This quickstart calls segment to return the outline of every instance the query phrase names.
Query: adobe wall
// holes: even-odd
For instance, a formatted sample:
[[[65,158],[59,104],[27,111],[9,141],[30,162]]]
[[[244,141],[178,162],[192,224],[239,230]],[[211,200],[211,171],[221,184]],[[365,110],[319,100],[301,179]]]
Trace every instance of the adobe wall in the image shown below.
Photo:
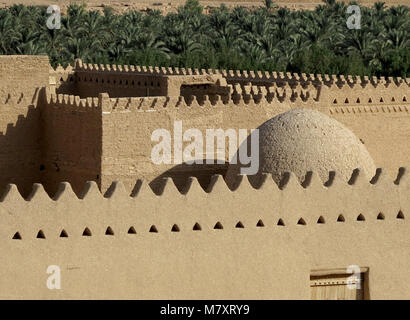
[[[39,123],[40,115],[37,103],[40,87],[48,85],[49,79],[49,68],[48,57],[44,56],[0,56],[0,173],[0,190],[3,190],[7,183],[17,183],[23,194],[27,194],[31,189],[32,182],[40,182],[40,132],[41,128]]]
[[[250,102],[247,106],[243,101],[236,105],[228,100],[221,101],[227,97],[216,96],[218,100],[213,106],[209,100],[201,101],[204,105],[200,106],[195,98],[187,104],[183,97],[175,98],[160,97],[111,99],[107,96],[103,103],[103,118],[102,123],[103,131],[102,176],[101,184],[102,190],[106,190],[113,180],[121,180],[127,187],[131,186],[138,177],[151,180],[176,166],[176,164],[154,164],[151,158],[152,148],[159,142],[151,141],[151,134],[158,129],[166,129],[174,136],[174,121],[182,120],[183,131],[192,128],[200,129],[205,135],[205,130],[209,128],[221,128],[225,129],[232,128],[251,129],[255,128],[268,119],[279,113],[289,110],[291,104],[276,104],[275,106],[261,103]],[[206,154],[206,149],[201,158],[221,158],[217,155]],[[226,157],[222,159],[229,163],[229,153],[225,152]],[[184,147],[190,142],[185,142]],[[172,150],[172,159],[174,154]]]
[[[7,94],[14,95],[23,93],[30,98],[32,98],[36,88],[47,86],[49,82],[49,74],[50,66],[48,56],[37,56],[15,55],[10,56],[4,55],[0,55],[0,92],[2,95]]]
[[[103,65],[83,64],[81,60],[77,59],[75,63],[75,67],[73,72],[68,79],[64,78],[67,71],[63,72],[56,70],[56,77],[61,81],[56,81],[57,93],[78,95],[82,98],[89,97],[97,97],[99,93],[107,93],[112,97],[134,97],[157,96],[175,96],[193,94],[202,92],[205,86],[211,91],[221,94],[226,92],[225,88],[219,88],[220,85],[226,85],[226,80],[220,75],[198,74],[192,77],[192,72],[181,71],[182,73],[173,74],[171,68],[168,68],[171,72],[164,68],[140,67],[139,66]],[[186,89],[181,91],[181,85]]]
[[[364,142],[378,165],[391,173],[399,166],[407,164],[407,156],[410,152],[408,115],[410,79],[390,78],[347,77],[331,75],[315,75],[227,70],[208,70],[129,66],[102,66],[84,64],[78,59],[74,67],[50,69],[46,57],[10,57],[1,57],[3,72],[2,90],[10,89],[12,93],[6,92],[0,102],[5,105],[0,123],[4,131],[2,165],[4,173],[0,187],[9,182],[15,182],[27,193],[32,183],[40,181],[46,184],[48,191],[55,190],[57,182],[64,180],[72,182],[76,191],[85,180],[96,180],[105,191],[113,180],[120,179],[128,186],[138,177],[153,180],[160,177],[170,170],[177,175],[185,176],[194,175],[200,179],[211,173],[223,173],[227,165],[196,168],[183,166],[153,164],[150,155],[155,142],[151,142],[151,133],[158,128],[168,129],[173,135],[173,125],[176,120],[183,120],[183,129],[196,128],[204,131],[209,128],[253,129],[278,114],[293,108],[314,108],[342,122]],[[171,96],[138,98],[134,95],[144,95],[135,79],[146,79],[160,82],[159,92],[151,91],[155,94],[167,94]],[[37,85],[49,86],[47,97],[38,103],[39,90],[35,91]],[[105,90],[110,96],[103,102],[96,97]],[[60,95],[53,98],[52,107],[48,105],[54,92]],[[178,85],[188,85],[178,92]],[[74,95],[64,95],[60,92],[70,92]],[[202,154],[202,158],[210,158],[208,154]],[[82,99],[81,95],[95,98]],[[88,81],[78,83],[82,77]],[[230,161],[227,151],[225,161]],[[203,82],[209,78],[210,84]],[[43,117],[39,119],[40,110]]]
[[[377,166],[386,168],[387,172],[393,175],[397,167],[408,163],[410,129],[409,106],[407,99],[409,84],[403,81],[398,85],[393,82],[386,84],[373,84],[369,82],[358,84],[338,86],[334,84],[317,88],[311,84],[304,87],[300,85],[292,88],[288,85],[278,86],[274,84],[267,88],[263,87],[234,85],[228,95],[213,95],[202,97],[179,98],[171,97],[128,98],[110,99],[108,96],[103,104],[103,146],[102,187],[105,191],[111,181],[121,179],[127,186],[139,176],[151,181],[176,165],[155,165],[150,158],[152,149],[158,142],[151,142],[151,135],[154,130],[161,128],[168,129],[173,137],[174,121],[183,120],[183,131],[192,128],[200,129],[205,137],[205,129],[254,129],[270,118],[293,108],[313,108],[335,118],[353,131],[365,144],[375,161]],[[227,148],[224,160],[230,162]],[[209,158],[209,155],[203,154],[202,158]]]
[[[55,69],[50,67],[49,76],[49,85],[48,85],[53,93],[58,93],[75,94],[77,91],[77,85],[75,81],[75,72],[73,67],[69,64],[65,69],[59,64]]]
[[[314,173],[301,187],[293,174],[279,189],[268,174],[263,184],[254,189],[244,177],[233,193],[219,176],[205,192],[193,178],[181,194],[168,180],[161,195],[154,194],[145,183],[139,184],[138,192],[130,196],[121,183],[113,184],[109,194],[103,197],[95,184],[87,184],[80,200],[70,189],[69,184],[61,184],[58,196],[51,200],[40,185],[35,185],[31,201],[24,201],[12,185],[0,204],[0,213],[3,222],[0,226],[1,255],[6,256],[0,268],[0,297],[4,299],[16,298],[35,299],[118,299],[310,299],[309,277],[312,270],[346,268],[352,264],[369,269],[369,299],[410,299],[409,247],[409,171],[401,171],[394,183],[381,170],[370,183],[360,175],[353,174],[349,184],[339,179],[337,174],[324,185]],[[48,265],[58,265],[61,270],[61,290],[49,290],[46,286]],[[90,236],[82,236],[84,229],[89,228]],[[217,221],[222,225],[222,229],[213,229]],[[11,239],[17,232],[22,239]],[[245,228],[235,227],[240,220]],[[63,229],[68,237],[59,237]],[[260,219],[264,227],[255,226]],[[197,223],[201,230],[192,230]],[[284,225],[277,225],[280,218]],[[323,223],[317,223],[321,215]],[[364,218],[358,221],[360,213]],[[36,238],[41,229],[42,235]]]
[[[410,153],[410,113],[409,115],[410,105],[409,95],[410,91],[410,82],[405,83],[402,79],[397,83],[391,80],[387,82],[382,78],[380,83],[355,84],[351,86],[344,86],[340,89],[334,85],[322,88],[321,93],[320,102],[322,110],[326,110],[327,114],[344,124],[356,134],[364,143],[375,161],[377,166],[386,168],[390,174],[394,174],[394,166],[401,165],[407,165],[409,162],[408,156]]]
[[[61,86],[57,89],[57,93],[77,95],[82,98],[91,97],[98,97],[99,93],[107,92],[112,97],[127,97],[150,96],[165,96],[167,92],[167,78],[152,74],[135,72],[134,66],[83,64],[81,60],[76,59],[74,68],[73,85],[65,87]]]
[[[41,174],[42,182],[49,193],[54,194],[58,186],[61,181],[67,181],[71,183],[73,188],[76,192],[80,192],[86,180],[100,182],[101,160],[101,106],[98,105],[98,100],[94,98],[81,99],[77,96],[64,95],[60,94],[56,95],[51,93],[49,89],[45,89],[41,123],[42,129],[42,151]]]
[[[0,190],[4,190],[8,183],[14,183],[18,185],[22,193],[26,195],[30,192],[33,182],[40,182],[40,171],[39,171],[41,159],[40,144],[40,134],[41,130],[40,123],[40,113],[36,103],[26,99],[22,99],[21,95],[17,96],[0,96],[0,173]]]
[[[126,96],[130,97],[147,96],[159,96],[166,95],[166,86],[167,82],[165,78],[162,79],[154,76],[125,76],[121,74],[94,74],[79,72],[77,72],[75,76],[76,86],[77,84],[76,92],[72,94],[78,95],[83,98],[88,97],[97,97],[100,92],[107,92],[113,97],[122,97]]]

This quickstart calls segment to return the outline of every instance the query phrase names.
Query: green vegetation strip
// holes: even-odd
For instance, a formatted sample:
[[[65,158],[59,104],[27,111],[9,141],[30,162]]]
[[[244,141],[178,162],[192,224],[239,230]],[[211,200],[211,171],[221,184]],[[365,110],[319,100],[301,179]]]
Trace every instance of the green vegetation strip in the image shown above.
[[[88,63],[189,67],[196,68],[234,69],[329,74],[392,76],[408,77],[410,61],[410,23],[409,6],[394,6],[387,9],[383,3],[377,3],[371,8],[361,7],[361,29],[349,29],[346,24],[349,14],[345,3],[328,0],[314,10],[296,11],[276,7],[271,1],[266,1],[266,7],[250,11],[240,6],[230,10],[222,5],[206,15],[197,1],[190,0],[175,13],[163,15],[158,11],[152,10],[146,13],[134,11],[116,15],[111,8],[104,8],[103,12],[86,10],[84,6],[70,5],[67,14],[62,16],[60,29],[49,29],[45,23],[49,17],[45,7],[16,5],[6,9],[0,9],[0,54],[23,54],[32,55],[47,54],[53,66],[60,64],[64,66],[79,57]]]

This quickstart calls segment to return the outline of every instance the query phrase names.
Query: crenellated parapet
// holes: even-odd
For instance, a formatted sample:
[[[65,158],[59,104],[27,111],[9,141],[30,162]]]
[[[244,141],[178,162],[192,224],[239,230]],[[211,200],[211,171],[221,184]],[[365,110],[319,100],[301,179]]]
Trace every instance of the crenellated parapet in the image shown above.
[[[321,88],[321,102],[329,106],[348,107],[354,107],[360,105],[376,106],[387,105],[392,106],[409,105],[409,92],[410,92],[408,84],[403,82],[399,83],[393,82],[383,82],[376,85],[370,83],[364,84],[366,85],[355,84],[351,86],[344,86],[340,87],[334,84],[327,86]]]
[[[104,108],[105,111],[116,110],[161,110],[165,108],[182,108],[186,107],[190,108],[201,107],[221,107],[232,104],[238,106],[273,106],[280,104],[321,108],[321,110],[329,110],[330,113],[337,112],[357,113],[364,112],[408,112],[408,107],[407,96],[393,93],[388,96],[377,98],[375,95],[374,98],[345,91],[341,94],[339,98],[334,95],[326,98],[332,102],[328,104],[323,101],[325,93],[312,88],[306,89],[301,86],[293,88],[286,86],[282,87],[274,85],[270,87],[250,85],[242,86],[236,84],[231,87],[229,93],[222,95],[217,94],[209,95],[208,94],[170,97],[166,96],[110,98],[105,101]],[[54,101],[58,100],[61,105],[69,101],[83,106],[98,105],[101,98],[95,98],[81,99],[77,96],[64,95],[60,94],[53,98]]]
[[[301,74],[286,72],[269,72],[240,70],[206,69],[169,67],[138,66],[128,65],[111,65],[91,64],[83,63],[81,59],[77,59],[74,68],[75,72],[102,73],[115,73],[130,74],[151,75],[164,76],[187,75],[220,75],[227,79],[228,83],[233,83],[237,82],[244,83],[248,82],[255,83],[277,83],[280,85],[287,83],[294,85],[298,83],[304,84],[311,84],[315,86],[330,86],[335,85],[339,87],[359,85],[365,88],[369,86],[377,87],[378,86],[394,86],[398,87],[403,86],[410,86],[410,78],[392,77],[381,77],[355,76],[310,74]]]
[[[267,106],[279,103],[298,104],[299,106],[308,105],[315,102],[311,95],[304,96],[303,94],[299,95],[294,92],[287,93],[283,92],[279,94],[276,92],[271,92],[264,94],[259,91],[242,92],[238,91],[233,91],[232,96],[224,95],[218,95],[208,96],[210,95],[196,96],[192,95],[188,97],[178,96],[180,97],[143,97],[121,98],[110,98],[103,103],[103,112],[127,111],[131,111],[135,110],[140,111],[155,111],[175,109],[181,110],[186,108],[190,109],[201,108],[222,108],[234,105],[240,107],[250,107]]]
[[[69,64],[65,67],[64,67],[59,64],[55,69],[53,68],[50,69],[50,77],[55,77],[55,79],[56,81],[65,82],[63,81],[68,82],[72,80],[68,78],[75,73],[74,68]]]
[[[155,97],[166,97],[165,107],[173,106],[174,101],[180,102],[179,96],[183,96],[187,106],[217,105],[221,101],[225,104],[232,102],[236,104],[249,103],[261,104],[282,103],[286,104],[299,103],[313,106],[317,103],[322,110],[331,107],[352,107],[361,109],[361,106],[388,105],[388,107],[408,105],[410,78],[344,76],[340,75],[297,74],[293,73],[230,70],[200,69],[142,66],[86,64],[77,59],[74,68],[68,68],[70,82],[66,82],[57,89],[59,93],[72,93],[83,98],[90,97],[96,97],[101,93],[106,92],[113,98],[120,98],[115,104],[132,106],[137,105],[141,102],[149,104],[154,96],[153,105],[159,106],[163,100]],[[128,98],[135,101],[127,102],[122,98]],[[145,97],[150,99],[135,99]]]
[[[62,111],[84,111],[82,112],[91,111],[96,111],[101,109],[101,100],[97,97],[90,97],[82,99],[78,96],[66,94],[58,94],[51,92],[50,88],[45,88],[46,102],[47,100],[46,106],[60,109]]]
[[[378,169],[374,177],[369,182],[357,168],[348,181],[341,179],[336,172],[330,172],[328,181],[321,181],[316,173],[308,172],[304,181],[300,182],[293,173],[284,173],[281,183],[277,185],[269,174],[263,175],[258,182],[248,180],[247,176],[239,176],[234,185],[228,186],[220,175],[213,176],[209,185],[201,187],[196,178],[188,178],[185,184],[176,186],[170,178],[165,179],[159,188],[152,190],[147,182],[139,180],[132,189],[127,190],[121,182],[116,181],[102,194],[94,182],[87,182],[81,192],[74,193],[69,183],[60,183],[58,190],[51,198],[40,184],[34,184],[31,193],[23,199],[15,185],[8,185],[5,191],[0,198],[0,214],[3,222],[0,227],[0,237],[3,241],[30,240],[35,238],[52,239],[63,237],[78,239],[82,236],[104,236],[109,229],[109,235],[116,235],[160,233],[201,231],[208,232],[238,227],[247,229],[262,226],[269,228],[308,228],[317,224],[336,224],[341,221],[348,225],[374,223],[381,213],[385,220],[406,221],[410,211],[410,202],[407,195],[410,190],[410,176],[407,169],[400,168],[397,177],[392,179],[382,169]]]

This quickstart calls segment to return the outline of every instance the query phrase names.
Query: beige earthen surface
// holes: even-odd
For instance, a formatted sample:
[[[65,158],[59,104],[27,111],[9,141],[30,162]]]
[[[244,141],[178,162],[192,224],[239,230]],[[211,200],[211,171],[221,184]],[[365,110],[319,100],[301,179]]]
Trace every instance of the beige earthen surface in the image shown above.
[[[354,169],[361,168],[369,180],[375,174],[376,168],[373,160],[362,142],[348,129],[339,122],[315,110],[303,109],[293,109],[277,116],[265,122],[258,128],[259,168],[259,173],[270,173],[278,185],[283,177],[283,173],[289,171],[294,173],[301,183],[304,179],[307,171],[317,172],[322,180],[326,181],[330,171],[336,171],[345,179],[349,178]],[[227,173],[227,180],[232,180],[239,172],[240,168],[250,166],[236,164],[231,166]],[[253,147],[250,137],[244,143],[251,152]]]
[[[205,191],[192,179],[186,194],[179,193],[169,180],[161,196],[155,195],[145,183],[132,198],[121,184],[115,184],[108,199],[102,196],[95,185],[90,185],[82,199],[78,199],[68,185],[63,185],[57,201],[51,200],[42,189],[37,187],[30,201],[23,201],[13,187],[2,199],[0,210],[1,219],[0,236],[2,243],[0,253],[5,257],[1,269],[1,298],[65,299],[69,298],[184,299],[310,299],[309,276],[313,270],[343,268],[354,265],[369,269],[369,295],[371,299],[410,299],[408,260],[409,234],[408,213],[410,212],[408,171],[404,173],[396,184],[381,171],[371,183],[362,175],[355,176],[351,185],[336,175],[326,188],[315,174],[303,188],[293,174],[281,191],[271,177],[266,175],[263,185],[254,190],[245,177],[233,193],[221,178],[213,180],[212,188]],[[61,270],[61,290],[49,290],[46,285],[49,275],[46,271],[49,265],[58,265]],[[90,230],[91,236],[82,236],[85,227]],[[22,240],[11,239],[18,232]],[[45,238],[36,238],[41,229]],[[59,237],[63,229],[69,237]],[[222,225],[222,229],[213,229],[218,222]],[[105,235],[109,226],[114,234]],[[235,228],[239,221],[245,228]],[[197,223],[202,230],[192,230]],[[170,231],[177,224],[179,232]],[[380,212],[385,219],[376,219]],[[260,219],[264,227],[256,226]],[[158,232],[150,232],[153,225]],[[136,233],[128,233],[132,226]],[[365,219],[358,221],[360,213]],[[277,225],[280,218],[284,225]]]
[[[0,254],[5,258],[0,269],[0,298],[101,298],[178,299],[189,298],[310,299],[309,276],[316,270],[339,269],[354,265],[368,269],[369,297],[373,299],[410,299],[409,246],[409,175],[407,170],[397,168],[406,166],[410,152],[409,79],[249,72],[233,70],[204,70],[131,66],[89,65],[78,60],[73,67],[52,69],[45,57],[0,57],[1,76],[0,89],[1,160],[0,193]],[[339,171],[306,173],[302,183],[293,173],[285,173],[286,178],[278,185],[271,175],[262,175],[260,181],[240,177],[229,188],[223,179],[227,166],[190,166],[182,164],[153,164],[151,157],[153,129],[164,128],[174,134],[174,121],[182,120],[184,129],[255,129],[275,116],[294,109],[316,110],[338,121],[356,136],[367,149],[378,168],[374,175],[356,170],[349,176],[344,167]],[[46,285],[48,265],[57,265],[61,268],[62,290],[49,290]],[[176,177],[177,185],[166,179],[167,175]],[[245,228],[236,228],[239,221]]]
[[[105,7],[109,7],[113,8],[115,12],[120,13],[130,10],[146,11],[149,10],[158,10],[164,14],[171,12],[176,12],[178,7],[185,4],[185,0],[168,0],[164,1],[150,0],[135,1],[131,0],[110,0],[106,1],[92,0],[87,1],[79,0],[0,0],[0,8],[7,8],[14,4],[37,5],[45,6],[54,5],[59,5],[63,13],[65,13],[69,4],[80,4],[87,3],[87,10],[97,10],[102,11]],[[204,7],[205,12],[209,12],[213,8],[218,7],[222,4],[229,8],[233,8],[238,6],[242,6],[249,9],[256,9],[264,6],[264,1],[254,0],[256,1],[244,0],[200,0],[200,4]],[[293,10],[312,10],[319,5],[323,5],[323,1],[319,0],[277,0],[273,2],[279,7],[284,7]],[[401,5],[408,5],[408,0],[385,0],[386,6]],[[372,6],[378,0],[359,0],[358,3],[364,6]],[[344,0],[347,5],[351,0]]]

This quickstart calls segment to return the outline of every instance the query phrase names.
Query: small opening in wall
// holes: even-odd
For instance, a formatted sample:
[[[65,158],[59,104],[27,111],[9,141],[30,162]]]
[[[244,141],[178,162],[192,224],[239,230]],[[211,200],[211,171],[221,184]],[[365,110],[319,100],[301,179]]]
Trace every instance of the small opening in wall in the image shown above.
[[[22,238],[19,232],[17,232],[13,235],[12,239],[21,240]]]
[[[136,234],[136,231],[134,227],[132,225],[128,230],[128,234]]]
[[[402,101],[405,102],[407,102],[407,100],[405,96],[404,96]]]
[[[46,238],[43,231],[41,230],[39,230],[37,234],[37,237],[35,238],[40,239],[45,239]]]
[[[372,99],[370,98],[369,97],[368,103],[372,103]]]
[[[259,220],[256,225],[258,227],[264,227],[264,224],[262,220]]]
[[[345,219],[343,215],[339,215],[337,219],[337,222],[345,222]]]
[[[360,98],[357,98],[356,103],[360,103]]]
[[[86,227],[83,232],[82,235],[85,236],[91,236],[92,234],[89,228],[87,227]]]
[[[384,220],[385,218],[384,214],[380,212],[377,216],[377,220]]]
[[[44,171],[45,169],[45,165],[41,164],[40,167],[40,171]]]
[[[158,81],[157,83],[157,87],[160,87],[160,83]]]
[[[158,233],[158,231],[155,225],[152,225],[149,230],[149,232],[154,233]]]
[[[151,87],[155,86],[154,85],[153,81],[152,83],[151,81]]]
[[[104,83],[104,79],[102,79],[101,82]]]
[[[244,228],[244,226],[242,222],[240,221],[239,220],[235,226],[235,228]]]
[[[325,220],[323,216],[320,216],[317,221],[318,224],[325,224]]]
[[[299,219],[297,224],[300,225],[306,225],[306,223],[304,219],[302,218]]]
[[[393,102],[395,102],[395,98],[393,96],[391,100]]]
[[[222,225],[219,221],[215,224],[214,229],[220,230],[224,228],[223,227]]]
[[[364,218],[363,214],[359,214],[357,218],[357,221],[365,221],[365,216]]]
[[[60,237],[65,238],[69,237],[68,236],[67,232],[63,229],[60,234]]]
[[[285,225],[284,221],[280,218],[278,221],[277,225],[280,226],[285,226]]]
[[[384,100],[381,96],[380,101],[380,102],[384,102]]]
[[[141,84],[140,80],[139,82],[138,80],[138,86],[142,85]]]
[[[349,102],[348,98],[346,98],[345,101],[346,104],[350,103]]]
[[[400,210],[397,215],[397,219],[404,219],[404,215],[402,211]]]
[[[200,231],[201,229],[201,225],[200,227],[199,223],[195,223],[194,227],[193,225],[193,230],[196,231]]]
[[[334,99],[333,104],[337,104],[337,99]]]
[[[113,230],[109,225],[106,230],[105,235],[114,235],[114,231]]]
[[[180,230],[177,224],[174,224],[172,227],[171,232],[180,232]]]

